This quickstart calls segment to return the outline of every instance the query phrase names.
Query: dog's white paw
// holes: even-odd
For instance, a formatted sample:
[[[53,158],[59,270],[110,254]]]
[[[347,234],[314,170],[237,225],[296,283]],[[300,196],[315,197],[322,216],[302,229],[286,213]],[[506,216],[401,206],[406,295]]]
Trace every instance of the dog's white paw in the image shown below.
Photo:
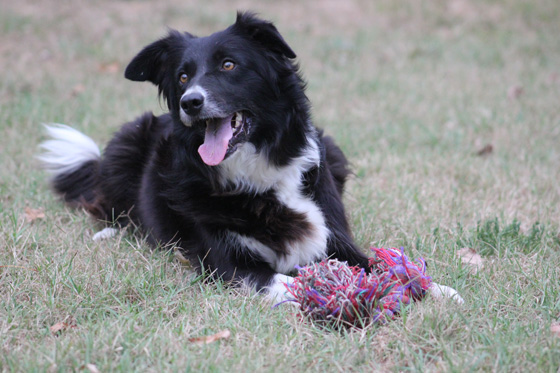
[[[289,293],[286,286],[288,284],[293,284],[293,277],[282,274],[275,274],[270,284],[266,289],[266,297],[276,304],[289,300]],[[286,303],[292,303],[291,301]]]
[[[96,242],[116,236],[118,234],[119,230],[115,228],[107,227],[93,235],[92,239]]]
[[[459,304],[463,304],[464,302],[463,298],[460,296],[456,290],[450,287],[433,282],[428,290],[430,294],[434,297],[439,299],[446,298],[450,298],[454,300]]]

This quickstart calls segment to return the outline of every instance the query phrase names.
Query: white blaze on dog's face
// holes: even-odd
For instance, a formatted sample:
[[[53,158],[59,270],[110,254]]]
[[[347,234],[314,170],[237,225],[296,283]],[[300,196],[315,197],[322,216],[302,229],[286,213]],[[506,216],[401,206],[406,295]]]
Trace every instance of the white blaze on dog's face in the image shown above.
[[[200,139],[198,152],[202,161],[210,166],[216,166],[236,151],[239,146],[250,140],[259,151],[265,143],[274,141],[275,136],[263,135],[263,131],[269,134],[278,126],[285,126],[287,121],[285,108],[297,106],[296,102],[280,102],[286,95],[281,94],[285,88],[300,82],[293,65],[290,60],[296,56],[272,24],[243,14],[239,14],[236,23],[224,30],[206,37],[196,37],[190,34],[173,31],[166,37],[148,46],[136,56],[127,68],[125,75],[128,79],[152,81],[167,101],[171,113],[177,121],[197,133]],[[294,82],[284,82],[284,77],[292,75]]]
[[[197,85],[198,86],[191,87],[184,92],[180,99],[180,102],[186,102],[194,97],[199,96],[202,101],[208,103],[208,95],[206,91],[202,87]],[[181,108],[179,111],[181,121],[185,126],[190,127],[192,126],[192,122],[191,118],[187,113],[186,108]]]

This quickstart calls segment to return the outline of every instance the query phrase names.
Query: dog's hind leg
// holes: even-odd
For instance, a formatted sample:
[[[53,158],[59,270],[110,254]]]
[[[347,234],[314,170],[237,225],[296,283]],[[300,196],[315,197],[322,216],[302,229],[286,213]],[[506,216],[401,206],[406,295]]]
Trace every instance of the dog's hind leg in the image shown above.
[[[107,227],[102,230],[98,232],[93,235],[92,239],[96,242],[110,238],[114,237],[118,234],[120,230],[116,228],[108,227]]]
[[[340,148],[335,144],[333,139],[329,136],[324,136],[323,140],[325,152],[325,157],[326,163],[333,177],[338,194],[342,196],[346,181],[350,173],[348,161]]]

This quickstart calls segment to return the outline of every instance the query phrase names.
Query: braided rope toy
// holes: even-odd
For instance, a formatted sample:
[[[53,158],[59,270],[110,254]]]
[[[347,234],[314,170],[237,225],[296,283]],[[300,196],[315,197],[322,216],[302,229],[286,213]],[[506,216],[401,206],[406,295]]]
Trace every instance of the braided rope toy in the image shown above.
[[[348,266],[347,263],[332,259],[298,268],[298,274],[292,283],[286,285],[288,293],[294,298],[289,301],[298,302],[303,313],[319,324],[330,325],[336,328],[343,327],[365,327],[371,324],[383,324],[394,319],[400,314],[402,306],[410,304],[412,300],[422,300],[433,281],[425,272],[426,266],[424,260],[420,258],[417,263],[411,262],[401,249],[370,248],[375,255],[368,260],[371,271],[368,275],[363,268]]]

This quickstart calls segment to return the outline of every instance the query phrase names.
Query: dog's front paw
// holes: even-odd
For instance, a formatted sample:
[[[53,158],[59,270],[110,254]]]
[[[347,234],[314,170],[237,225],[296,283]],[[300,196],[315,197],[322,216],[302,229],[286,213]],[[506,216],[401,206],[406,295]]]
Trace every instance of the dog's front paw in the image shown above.
[[[433,282],[428,290],[430,294],[434,297],[439,299],[446,298],[450,298],[454,300],[459,304],[463,304],[464,302],[463,298],[460,296],[456,290],[450,287]]]
[[[287,286],[293,283],[293,277],[282,274],[275,274],[269,286],[266,287],[266,297],[272,301],[275,304],[281,303],[290,300],[289,294]],[[292,303],[291,301],[286,303]]]

